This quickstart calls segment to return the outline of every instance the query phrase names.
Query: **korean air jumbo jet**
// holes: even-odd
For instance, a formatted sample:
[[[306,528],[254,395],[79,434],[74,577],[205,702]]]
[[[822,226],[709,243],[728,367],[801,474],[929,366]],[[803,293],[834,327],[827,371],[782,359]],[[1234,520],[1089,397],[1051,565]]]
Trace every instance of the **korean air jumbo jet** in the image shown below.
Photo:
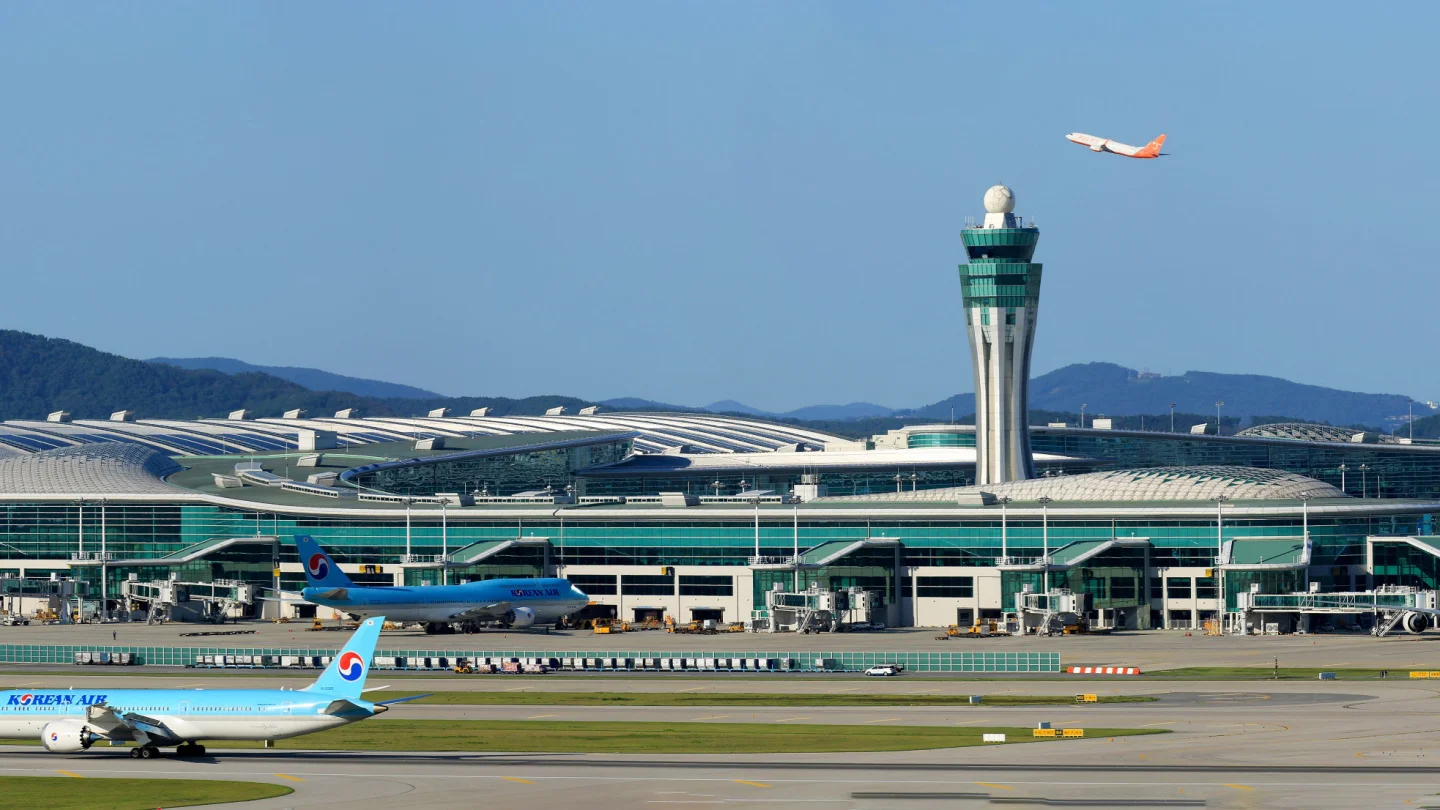
[[[417,696],[378,702],[365,701],[361,696],[384,617],[378,616],[365,620],[314,683],[302,689],[154,689],[18,690],[0,691],[0,737],[17,738],[38,735],[46,750],[66,754],[84,751],[99,741],[133,741],[140,744],[130,749],[131,757],[147,759],[157,756],[161,748],[174,746],[179,757],[204,755],[202,740],[234,740],[267,741],[299,736],[356,722],[386,711],[390,705],[421,697]]]
[[[304,600],[357,616],[384,615],[393,621],[425,623],[427,633],[449,633],[452,624],[485,620],[497,620],[513,628],[523,629],[538,624],[547,626],[589,604],[589,597],[565,579],[547,578],[496,579],[462,584],[408,587],[355,585],[321,547],[309,536],[296,535],[297,550],[309,584],[302,592]]]
[[[1166,139],[1166,135],[1162,134],[1143,147],[1138,147],[1078,132],[1065,135],[1070,142],[1086,146],[1093,152],[1107,152],[1127,157],[1141,159],[1151,159],[1167,154],[1160,151]]]

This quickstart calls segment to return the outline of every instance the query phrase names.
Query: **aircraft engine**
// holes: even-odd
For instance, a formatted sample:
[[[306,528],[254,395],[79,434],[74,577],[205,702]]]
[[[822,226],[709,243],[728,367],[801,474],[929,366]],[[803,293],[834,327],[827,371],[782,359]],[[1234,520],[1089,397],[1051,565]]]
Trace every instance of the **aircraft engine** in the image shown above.
[[[100,737],[89,730],[85,723],[74,719],[61,719],[46,724],[42,730],[41,741],[46,750],[59,753],[73,753],[88,749]]]
[[[1420,634],[1425,632],[1429,625],[1429,617],[1425,614],[1414,612],[1410,612],[1405,614],[1401,622],[1402,627],[1407,633],[1414,634]]]
[[[524,628],[529,627],[535,624],[536,618],[534,610],[528,607],[516,607],[509,613],[509,626],[516,628]]]

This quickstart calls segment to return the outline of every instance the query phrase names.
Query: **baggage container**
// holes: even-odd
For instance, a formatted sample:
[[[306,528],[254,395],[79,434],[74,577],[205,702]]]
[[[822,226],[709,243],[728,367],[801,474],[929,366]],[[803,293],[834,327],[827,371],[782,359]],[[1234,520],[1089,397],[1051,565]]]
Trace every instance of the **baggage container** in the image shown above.
[[[108,652],[99,652],[94,662],[104,665],[109,665],[111,662],[111,654]]]
[[[281,667],[294,667],[298,666],[300,660],[298,656],[290,655],[281,656]]]
[[[77,652],[75,655],[75,664],[80,665],[88,665],[91,661],[91,653],[85,652]]]
[[[120,665],[132,665],[132,653],[126,652],[119,653]]]
[[[663,658],[659,660],[659,669],[663,671],[667,671],[671,670],[671,659]]]

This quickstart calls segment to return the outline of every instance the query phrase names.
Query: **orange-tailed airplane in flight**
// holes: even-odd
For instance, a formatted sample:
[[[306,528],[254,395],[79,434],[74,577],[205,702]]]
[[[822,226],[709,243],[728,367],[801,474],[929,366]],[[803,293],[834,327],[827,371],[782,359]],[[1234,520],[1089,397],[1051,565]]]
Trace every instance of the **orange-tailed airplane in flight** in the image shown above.
[[[1167,136],[1163,133],[1142,148],[1082,133],[1071,133],[1064,136],[1071,142],[1086,146],[1094,152],[1108,152],[1128,157],[1142,159],[1152,159],[1168,153],[1162,153],[1160,150]]]

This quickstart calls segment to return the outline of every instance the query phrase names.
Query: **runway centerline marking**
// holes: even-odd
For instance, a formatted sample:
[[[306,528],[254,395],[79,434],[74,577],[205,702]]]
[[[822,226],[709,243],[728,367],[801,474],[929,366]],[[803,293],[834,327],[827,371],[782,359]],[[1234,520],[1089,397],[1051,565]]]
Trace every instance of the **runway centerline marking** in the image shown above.
[[[501,778],[507,781],[522,784],[532,785],[537,784],[533,781],[523,778],[506,776]]]
[[[77,778],[86,778],[79,774],[66,770],[57,770],[56,772],[70,777]]]
[[[975,782],[972,784],[1003,790],[1008,790],[1012,791],[1016,788],[1007,785],[984,782]]]
[[[301,778],[295,777],[287,774],[281,773],[276,773],[275,776],[282,779],[295,782],[304,782],[305,780]]]
[[[771,785],[764,783],[746,780],[737,779],[732,781],[736,783],[743,784],[759,788],[770,788]]]

